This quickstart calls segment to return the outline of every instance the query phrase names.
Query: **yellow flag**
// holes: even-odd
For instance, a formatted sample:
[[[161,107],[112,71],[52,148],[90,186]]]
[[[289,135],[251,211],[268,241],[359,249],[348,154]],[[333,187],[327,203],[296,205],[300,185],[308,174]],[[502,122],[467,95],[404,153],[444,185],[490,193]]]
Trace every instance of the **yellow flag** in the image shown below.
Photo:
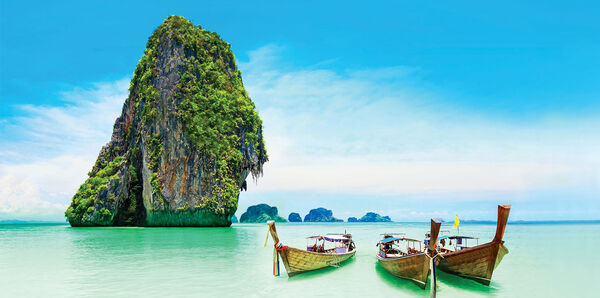
[[[456,216],[455,219],[454,223],[453,228],[457,228],[458,227],[460,222],[458,218],[458,216]]]

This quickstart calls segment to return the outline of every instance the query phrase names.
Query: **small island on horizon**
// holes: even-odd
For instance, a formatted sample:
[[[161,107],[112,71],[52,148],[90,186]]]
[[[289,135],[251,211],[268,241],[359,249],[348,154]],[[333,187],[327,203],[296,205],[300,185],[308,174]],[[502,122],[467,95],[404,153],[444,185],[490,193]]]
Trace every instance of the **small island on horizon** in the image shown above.
[[[343,220],[333,217],[333,211],[322,207],[321,207],[310,210],[303,220],[299,213],[295,212],[290,213],[287,220],[279,215],[277,207],[276,207],[264,203],[256,205],[249,206],[246,212],[243,213],[240,218],[240,223],[265,223],[270,220],[277,222],[288,222],[292,223],[311,222],[320,222],[324,223],[333,222],[344,222]],[[389,216],[382,216],[374,212],[368,212],[358,220],[356,217],[349,217],[347,221],[348,223],[361,222],[365,223],[370,222],[393,222]]]

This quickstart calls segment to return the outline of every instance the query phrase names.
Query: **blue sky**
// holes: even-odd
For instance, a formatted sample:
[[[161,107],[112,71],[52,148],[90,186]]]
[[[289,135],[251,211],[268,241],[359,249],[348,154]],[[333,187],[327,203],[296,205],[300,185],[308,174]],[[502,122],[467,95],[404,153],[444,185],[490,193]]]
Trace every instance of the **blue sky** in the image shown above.
[[[60,3],[3,1],[0,5],[0,190],[0,218],[58,219],[91,166],[101,146],[109,141],[112,125],[127,94],[128,81],[152,31],[170,14],[181,15],[218,34],[232,45],[247,88],[262,116],[271,160],[265,170],[265,177],[240,196],[240,209],[261,201],[277,205],[284,216],[293,211],[304,213],[316,206],[329,207],[338,217],[359,216],[373,210],[400,220],[424,220],[431,216],[494,219],[495,203],[513,203],[512,219],[598,219],[600,215],[600,86],[600,23],[597,18],[598,5],[591,1],[558,2],[476,1],[431,2],[397,1],[367,5],[363,2],[310,2],[284,4],[279,1],[235,2],[170,1],[166,3],[123,1],[64,1]]]

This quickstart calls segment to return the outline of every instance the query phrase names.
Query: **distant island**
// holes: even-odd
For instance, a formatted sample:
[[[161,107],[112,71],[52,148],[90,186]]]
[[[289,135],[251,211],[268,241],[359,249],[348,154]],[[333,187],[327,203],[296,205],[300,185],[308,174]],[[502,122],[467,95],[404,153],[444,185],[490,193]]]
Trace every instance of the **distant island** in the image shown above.
[[[247,189],[246,179],[250,175],[256,178],[262,175],[263,164],[268,161],[262,130],[262,121],[254,104],[244,87],[231,46],[216,33],[206,30],[179,16],[169,16],[152,34],[148,40],[144,54],[139,61],[129,85],[129,94],[123,105],[122,114],[116,119],[110,141],[102,149],[87,178],[75,193],[65,215],[71,226],[229,226],[238,206],[239,192]]]
[[[382,216],[376,213],[372,212],[367,212],[364,216],[357,220],[355,217],[348,218],[348,222],[391,222],[391,218],[388,216]]]
[[[333,217],[333,212],[330,210],[321,207],[321,208],[312,209],[304,218],[304,222],[343,222],[343,220]]]
[[[289,222],[302,222],[302,219],[299,213],[293,212],[289,214],[288,219]]]
[[[247,208],[247,211],[242,214],[240,218],[240,223],[265,223],[270,220],[274,220],[276,222],[287,222],[286,219],[278,215],[278,211],[277,207],[272,207],[266,204],[257,204],[259,205],[254,205]]]

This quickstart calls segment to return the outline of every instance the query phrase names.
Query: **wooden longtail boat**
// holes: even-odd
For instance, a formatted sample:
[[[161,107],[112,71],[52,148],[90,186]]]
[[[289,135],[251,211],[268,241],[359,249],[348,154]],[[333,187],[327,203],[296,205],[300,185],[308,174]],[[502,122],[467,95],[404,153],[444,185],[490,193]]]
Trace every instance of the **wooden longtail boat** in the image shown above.
[[[441,225],[441,220],[437,219],[431,219],[431,239],[434,240],[429,242],[429,246],[421,250],[421,241],[402,237],[394,237],[390,234],[385,235],[383,240],[378,243],[379,249],[377,257],[382,267],[395,276],[412,281],[420,287],[425,289],[432,266],[432,257],[435,257],[436,251],[436,241]],[[396,244],[406,242],[406,250],[404,251]],[[414,247],[418,242],[419,248]],[[409,244],[413,245],[412,249]]]
[[[276,252],[281,258],[289,277],[305,272],[319,269],[331,266],[336,266],[354,256],[356,252],[356,248],[350,234],[345,234],[341,236],[313,236],[308,238],[317,241],[323,241],[323,245],[309,247],[308,244],[306,250],[299,249],[282,245],[277,233],[274,220],[268,222],[269,231],[275,243]],[[324,249],[324,241],[336,243],[336,247],[329,249]],[[274,266],[274,273],[277,271]]]
[[[494,238],[491,242],[472,247],[460,246],[456,247],[457,244],[461,245],[469,239],[474,239],[473,237],[459,236],[448,236],[438,237],[439,241],[455,241],[455,250],[443,247],[438,244],[438,251],[441,256],[437,260],[437,267],[444,271],[474,280],[485,285],[489,285],[491,280],[494,269],[498,266],[504,255],[508,253],[508,249],[504,245],[503,237],[511,206],[509,205],[498,205],[498,216],[496,233]]]

